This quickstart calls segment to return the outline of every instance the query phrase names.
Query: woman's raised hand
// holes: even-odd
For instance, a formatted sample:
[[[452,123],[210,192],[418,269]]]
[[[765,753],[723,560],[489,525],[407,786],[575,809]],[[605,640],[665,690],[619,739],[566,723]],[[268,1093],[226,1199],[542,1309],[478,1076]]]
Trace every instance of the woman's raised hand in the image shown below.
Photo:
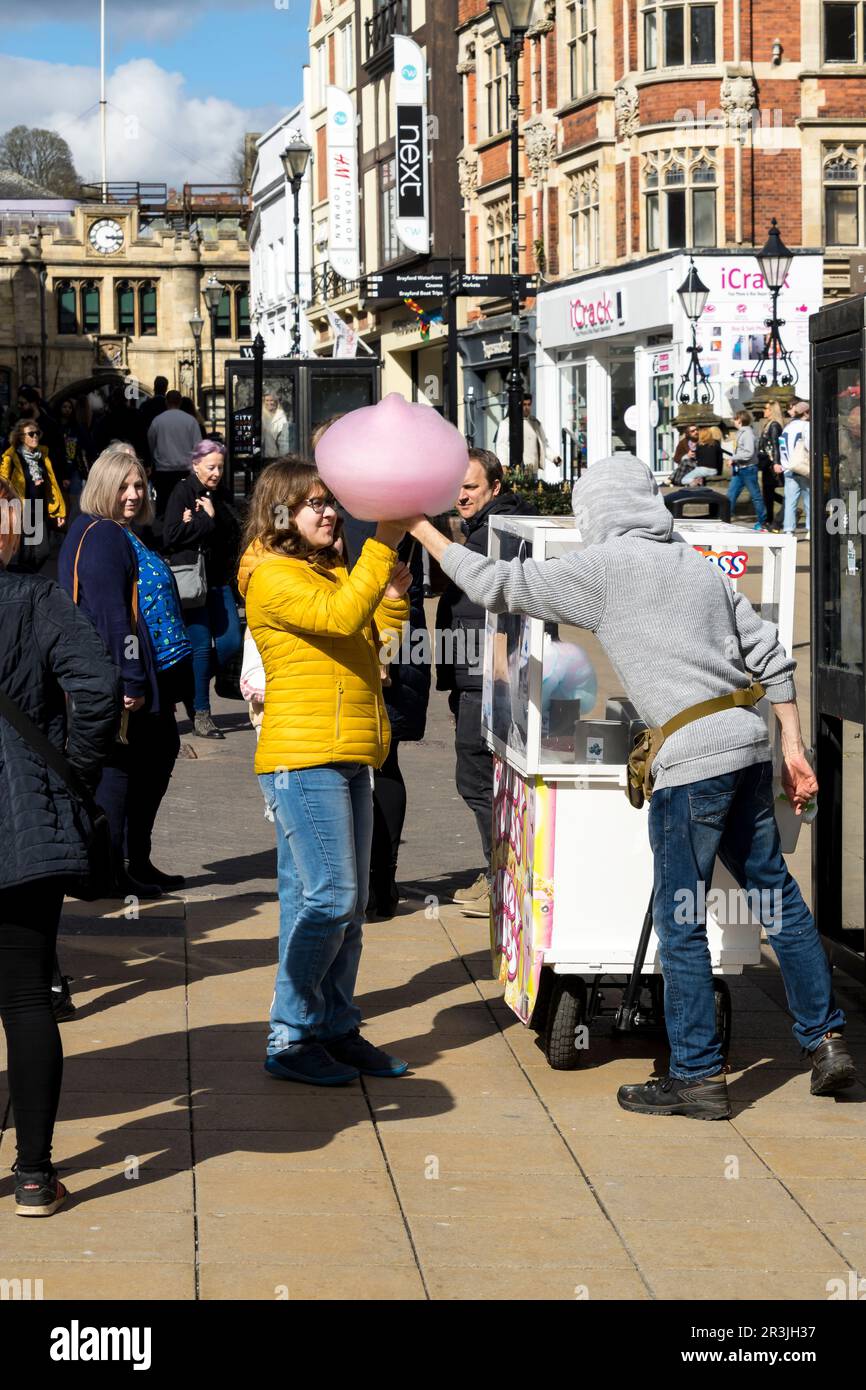
[[[389,599],[396,600],[401,598],[406,594],[412,583],[412,573],[408,566],[401,561],[397,561],[392,570],[390,581],[385,591],[384,597]]]
[[[209,515],[211,519],[215,519],[215,512],[213,503],[211,499],[206,497],[199,497],[196,501],[196,510],[200,509],[205,511]]]

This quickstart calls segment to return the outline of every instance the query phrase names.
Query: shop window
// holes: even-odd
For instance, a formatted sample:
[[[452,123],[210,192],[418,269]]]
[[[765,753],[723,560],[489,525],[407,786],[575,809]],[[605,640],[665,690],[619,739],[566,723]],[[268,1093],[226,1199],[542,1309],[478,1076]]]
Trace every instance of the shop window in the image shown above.
[[[398,259],[401,254],[401,244],[397,236],[396,223],[396,180],[395,159],[382,162],[379,166],[379,188],[380,224],[379,229],[380,251],[380,264],[385,265]]]
[[[597,83],[596,40],[597,39],[596,0],[569,0],[567,7],[568,17],[567,36],[570,99],[575,100],[595,91]]]
[[[491,207],[488,212],[487,221],[487,268],[489,273],[509,273],[509,252],[510,230],[508,214],[509,205],[506,200]]]
[[[116,288],[116,320],[117,332],[135,336],[135,293],[133,285],[126,281],[120,281]]]
[[[841,146],[825,154],[823,170],[824,205],[824,243],[828,246],[862,246],[863,221],[862,212],[864,193],[864,146]]]
[[[705,151],[682,150],[648,156],[643,175],[646,249],[652,251],[717,245],[717,173],[714,161]]]
[[[660,66],[669,67],[696,66],[713,64],[716,60],[716,4],[700,3],[671,4],[655,3],[645,5],[643,11],[643,67],[649,71]]]
[[[55,287],[55,295],[57,306],[57,334],[78,334],[77,297],[76,287],[69,282],[58,282]]]
[[[505,69],[505,62],[502,45],[497,42],[486,50],[486,87],[487,135],[492,136],[506,130],[508,110],[508,75]]]
[[[571,180],[570,201],[570,210],[572,233],[572,268],[577,271],[600,264],[598,168],[594,167],[580,172]]]
[[[232,337],[231,308],[232,293],[229,288],[225,287],[218,305],[215,318],[215,336],[219,339],[228,339]]]
[[[145,282],[139,286],[139,314],[140,334],[146,336],[155,336],[157,332],[157,302],[156,287],[153,282]]]
[[[824,64],[842,63],[857,64],[866,61],[866,3],[825,3],[822,7],[823,30],[822,51]]]

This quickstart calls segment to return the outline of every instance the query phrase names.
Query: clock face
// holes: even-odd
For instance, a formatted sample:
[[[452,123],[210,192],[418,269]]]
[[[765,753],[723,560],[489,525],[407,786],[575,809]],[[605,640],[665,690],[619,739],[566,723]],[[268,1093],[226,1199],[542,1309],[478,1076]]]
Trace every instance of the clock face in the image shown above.
[[[120,224],[112,219],[105,218],[91,224],[89,235],[89,240],[95,250],[104,255],[115,253],[122,247],[124,238],[123,230]]]

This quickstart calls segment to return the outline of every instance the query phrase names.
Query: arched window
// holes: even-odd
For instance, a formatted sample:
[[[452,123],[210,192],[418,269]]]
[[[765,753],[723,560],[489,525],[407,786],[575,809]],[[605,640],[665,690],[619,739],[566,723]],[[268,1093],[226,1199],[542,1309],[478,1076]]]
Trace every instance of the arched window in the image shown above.
[[[139,333],[144,336],[157,335],[157,296],[155,283],[150,280],[140,283],[138,291],[139,313]]]
[[[650,251],[717,245],[717,171],[713,153],[705,150],[679,149],[646,156],[643,173],[646,249]]]
[[[134,286],[128,281],[118,281],[116,287],[116,331],[135,336],[135,293]]]
[[[68,281],[60,281],[55,284],[55,296],[57,307],[57,334],[78,334],[77,295],[75,284]]]
[[[99,334],[101,325],[100,302],[100,285],[98,281],[88,281],[81,284],[81,320],[84,333]]]
[[[227,286],[223,291],[216,313],[215,328],[217,338],[231,338],[232,334],[231,323],[231,291]]]
[[[237,299],[237,337],[242,339],[250,336],[250,291],[248,285],[239,285]]]
[[[597,165],[576,174],[571,181],[570,196],[570,213],[572,225],[572,268],[579,271],[600,263],[599,236],[599,198]]]

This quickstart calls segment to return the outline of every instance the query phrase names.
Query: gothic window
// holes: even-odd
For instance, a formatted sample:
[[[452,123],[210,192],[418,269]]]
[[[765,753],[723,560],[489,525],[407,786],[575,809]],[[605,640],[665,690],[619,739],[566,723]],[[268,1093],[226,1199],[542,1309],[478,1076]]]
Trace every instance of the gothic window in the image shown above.
[[[580,172],[572,178],[570,186],[570,203],[572,258],[572,267],[576,272],[600,264],[598,168],[594,166]]]
[[[645,162],[643,176],[646,249],[652,251],[717,245],[717,170],[713,155],[705,151],[678,149],[649,156]]]
[[[826,246],[859,246],[863,244],[864,170],[864,145],[838,147],[825,153],[823,172],[824,204],[824,241]]]

